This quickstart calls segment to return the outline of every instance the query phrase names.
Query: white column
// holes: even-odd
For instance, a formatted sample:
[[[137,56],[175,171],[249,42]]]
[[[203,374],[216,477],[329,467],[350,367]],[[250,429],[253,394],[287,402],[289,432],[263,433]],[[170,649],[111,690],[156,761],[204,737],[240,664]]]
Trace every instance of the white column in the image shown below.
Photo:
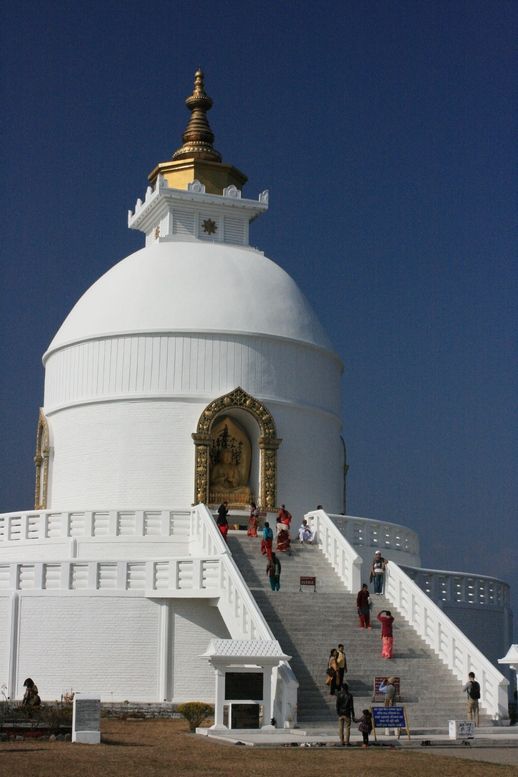
[[[270,724],[272,717],[272,695],[271,691],[272,675],[272,666],[262,666],[263,676],[263,724],[262,729],[272,730],[275,727]]]
[[[214,724],[210,729],[217,730],[226,730],[227,728],[224,724],[224,712],[225,690],[225,670],[221,668],[215,668],[215,707]]]
[[[170,600],[164,599],[160,604],[160,630],[159,653],[159,701],[169,701],[171,696],[170,689],[170,615]]]
[[[8,683],[7,694],[11,700],[15,698],[17,678],[18,650],[19,614],[19,595],[18,591],[14,591],[10,597],[10,606],[8,630],[9,636],[9,652]]]

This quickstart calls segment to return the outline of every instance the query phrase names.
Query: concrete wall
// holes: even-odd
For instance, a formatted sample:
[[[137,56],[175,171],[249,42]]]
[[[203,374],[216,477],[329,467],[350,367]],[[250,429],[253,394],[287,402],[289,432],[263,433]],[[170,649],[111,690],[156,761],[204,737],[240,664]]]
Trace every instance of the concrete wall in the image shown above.
[[[340,512],[343,508],[343,455],[340,414],[341,364],[329,351],[287,340],[252,336],[170,336],[117,337],[75,344],[51,353],[46,366],[45,407],[50,430],[51,448],[47,507],[62,510],[121,506],[144,507],[168,504],[190,505],[194,497],[194,445],[191,436],[207,403],[239,386],[265,404],[272,414],[282,441],[278,455],[278,501],[292,504],[294,516],[325,499],[329,510]],[[257,460],[251,471],[258,476]]]
[[[12,624],[16,634],[15,679],[11,694],[18,699],[23,696],[23,680],[29,676],[34,679],[44,700],[59,699],[64,691],[71,688],[79,692],[99,693],[103,701],[142,701],[146,702],[199,700],[212,701],[214,697],[214,675],[207,662],[201,656],[212,637],[230,638],[216,605],[200,600],[147,599],[140,596],[53,595],[45,594],[20,594],[17,623]],[[0,684],[8,684],[10,633],[9,625],[10,597],[0,597]],[[164,623],[168,623],[167,638],[163,639]]]

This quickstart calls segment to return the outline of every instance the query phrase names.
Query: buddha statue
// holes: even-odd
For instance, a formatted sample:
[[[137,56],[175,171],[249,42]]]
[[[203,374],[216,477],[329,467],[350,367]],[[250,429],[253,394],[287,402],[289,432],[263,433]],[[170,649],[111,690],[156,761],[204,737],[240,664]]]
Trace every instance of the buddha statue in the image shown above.
[[[251,447],[247,435],[241,427],[232,419],[227,417],[220,421],[213,430],[214,452],[211,469],[209,475],[209,500],[212,504],[226,500],[233,506],[250,504],[251,492],[248,482],[250,473]]]

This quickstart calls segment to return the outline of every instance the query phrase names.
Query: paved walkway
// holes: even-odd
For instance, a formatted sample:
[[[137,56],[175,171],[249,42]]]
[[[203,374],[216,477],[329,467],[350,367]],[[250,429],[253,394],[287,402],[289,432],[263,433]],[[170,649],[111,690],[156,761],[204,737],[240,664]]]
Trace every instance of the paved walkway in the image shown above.
[[[450,740],[447,734],[428,733],[424,730],[411,735],[410,740],[403,734],[399,740],[395,737],[377,733],[377,745],[371,736],[372,747],[394,748],[418,750],[431,755],[441,755],[508,765],[518,765],[518,727],[486,727],[477,729],[474,740]],[[275,729],[271,731],[251,730],[213,731],[209,729],[198,729],[197,733],[231,744],[266,747],[339,747],[337,734],[326,727],[319,731],[308,729]],[[361,746],[361,738],[355,730],[352,736],[353,747]]]

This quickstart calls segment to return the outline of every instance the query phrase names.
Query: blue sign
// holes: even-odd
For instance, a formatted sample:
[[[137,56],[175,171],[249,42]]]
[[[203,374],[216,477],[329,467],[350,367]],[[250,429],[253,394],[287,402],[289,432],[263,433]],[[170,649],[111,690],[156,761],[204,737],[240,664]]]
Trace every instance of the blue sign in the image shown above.
[[[372,707],[373,723],[376,728],[406,728],[405,712],[403,707]]]

